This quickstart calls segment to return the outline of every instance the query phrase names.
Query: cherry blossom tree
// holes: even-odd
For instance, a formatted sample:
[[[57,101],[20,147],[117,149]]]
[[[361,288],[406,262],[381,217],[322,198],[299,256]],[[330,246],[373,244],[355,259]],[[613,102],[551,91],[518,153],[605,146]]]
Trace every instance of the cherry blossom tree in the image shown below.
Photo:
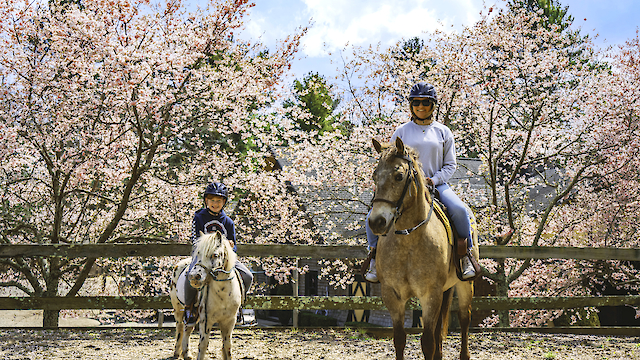
[[[304,154],[315,175],[324,184],[338,184],[351,189],[371,189],[372,156],[369,137],[387,140],[395,128],[409,118],[407,103],[401,99],[415,81],[423,79],[435,84],[438,91],[437,120],[451,127],[457,137],[458,155],[479,158],[483,164],[478,175],[485,180],[485,188],[478,192],[463,184],[457,188],[458,193],[476,208],[483,244],[538,246],[611,246],[614,242],[609,230],[616,226],[615,246],[637,246],[637,229],[628,210],[634,210],[638,200],[637,190],[637,155],[638,127],[636,42],[629,42],[616,57],[600,51],[571,27],[547,21],[542,10],[535,12],[519,7],[487,8],[481,20],[457,34],[438,32],[429,35],[423,46],[409,46],[404,41],[386,50],[380,47],[354,48],[349,56],[344,52],[342,111],[346,120],[362,125],[349,138],[340,140],[338,136],[318,144],[318,149]],[[496,284],[499,296],[556,296],[589,295],[589,280],[603,272],[601,264],[586,261],[497,259],[483,261],[486,277]],[[558,316],[562,312],[516,311],[497,314],[486,323],[504,326],[542,324]],[[621,283],[631,282],[637,272],[632,266],[607,261],[605,269]],[[350,152],[349,160],[331,155],[324,161],[320,155],[330,153],[335,147]],[[348,168],[352,162],[358,162],[357,178],[336,170]],[[509,229],[516,230],[508,236],[493,238]],[[593,212],[595,204],[604,211]]]
[[[234,190],[230,200],[236,204],[252,196],[261,203],[283,195],[287,186],[273,176],[259,175],[272,138],[264,119],[254,112],[273,101],[280,77],[287,71],[305,29],[299,31],[268,52],[259,44],[237,40],[233,35],[242,27],[249,4],[246,0],[212,0],[207,8],[188,13],[182,1],[156,2],[144,0],[112,0],[53,3],[9,1],[0,4],[0,83],[0,179],[2,190],[0,243],[72,244],[156,241],[189,241],[192,214],[201,204],[201,192],[208,181],[223,180]],[[1,259],[4,269],[0,284],[33,296],[73,296],[80,293],[96,260],[49,257]],[[59,312],[46,310],[44,326],[57,326]],[[284,218],[291,211],[286,200],[271,209]],[[167,282],[164,276],[145,287],[159,290]],[[142,270],[147,259],[122,260]],[[239,225],[239,238],[248,231]],[[287,222],[295,230],[299,221]]]
[[[484,175],[490,193],[489,206],[477,214],[488,234],[500,232],[500,226],[517,230],[515,234],[496,241],[498,245],[557,246],[581,246],[604,245],[599,238],[584,236],[585,231],[576,231],[575,226],[588,218],[570,216],[568,203],[574,197],[593,196],[596,186],[604,180],[605,174],[618,180],[623,174],[618,162],[632,158],[635,151],[631,145],[637,140],[637,124],[629,120],[637,115],[638,108],[624,99],[624,86],[619,74],[608,72],[608,65],[601,63],[587,39],[576,41],[574,33],[558,30],[557,26],[543,27],[539,14],[510,9],[478,23],[460,37],[463,51],[455,51],[464,61],[459,61],[457,74],[461,76],[460,94],[467,104],[461,128],[470,136],[459,136],[467,150],[478,154],[485,164]],[[557,295],[585,295],[583,265],[570,261],[544,260],[511,261],[499,259],[493,264],[487,266],[487,277],[495,281],[500,296]],[[537,318],[528,316],[532,312],[522,312],[515,324],[539,324],[550,319],[549,313],[538,312]],[[500,316],[500,325],[510,325],[505,313]],[[451,121],[455,128],[458,119]],[[565,231],[573,226],[575,231]],[[483,38],[477,35],[489,34]]]

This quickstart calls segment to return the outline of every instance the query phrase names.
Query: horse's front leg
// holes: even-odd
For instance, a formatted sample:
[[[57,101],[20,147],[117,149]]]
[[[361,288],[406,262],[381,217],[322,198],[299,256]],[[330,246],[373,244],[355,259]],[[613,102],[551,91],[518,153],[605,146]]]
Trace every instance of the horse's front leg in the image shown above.
[[[181,319],[181,321],[176,326],[180,326],[179,324],[181,324],[183,328],[183,331],[181,332],[182,336],[182,355],[183,359],[187,360],[192,358],[189,355],[189,339],[192,332],[194,328],[194,326],[185,326]]]
[[[442,300],[441,286],[440,289],[434,289],[419,297],[422,309],[422,319],[424,328],[421,340],[422,349],[425,360],[433,360],[436,353],[436,330],[438,327],[438,323],[440,320],[440,312],[443,298]]]
[[[213,327],[213,321],[208,319],[207,320],[206,312],[201,311],[200,315],[199,326],[200,331],[199,348],[197,360],[204,360],[208,349],[208,345],[211,331]],[[206,305],[201,306],[206,308]]]
[[[235,312],[233,315],[219,324],[221,333],[222,343],[222,360],[231,360],[232,358],[231,352],[232,340],[232,332],[234,328],[236,320]]]
[[[453,288],[450,288],[443,293],[443,298],[441,307],[440,312],[437,323],[434,333],[435,341],[435,347],[434,360],[441,360],[443,357],[443,340],[446,336],[448,332],[449,317],[452,300],[453,296]]]
[[[393,288],[389,286],[382,286],[382,295],[385,306],[388,308],[392,319],[393,333],[393,339],[396,355],[396,360],[400,360],[404,359],[404,351],[406,344],[406,333],[404,329],[405,308],[406,300],[401,298]]]
[[[182,340],[184,336],[185,326],[182,319],[184,317],[179,315],[179,313],[184,313],[184,309],[180,310],[176,310],[174,311],[176,322],[175,345],[174,354],[174,358],[179,359],[182,348]]]

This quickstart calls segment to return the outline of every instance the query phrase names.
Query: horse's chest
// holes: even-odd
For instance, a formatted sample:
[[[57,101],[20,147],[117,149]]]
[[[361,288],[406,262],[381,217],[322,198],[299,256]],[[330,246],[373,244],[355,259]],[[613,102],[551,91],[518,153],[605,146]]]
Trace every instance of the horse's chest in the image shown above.
[[[393,246],[379,246],[377,257],[377,271],[385,281],[394,282],[405,282],[411,279],[416,278],[435,280],[439,278],[446,277],[448,270],[444,257],[436,246],[422,242],[417,245],[411,244],[408,241],[400,244],[388,244]]]

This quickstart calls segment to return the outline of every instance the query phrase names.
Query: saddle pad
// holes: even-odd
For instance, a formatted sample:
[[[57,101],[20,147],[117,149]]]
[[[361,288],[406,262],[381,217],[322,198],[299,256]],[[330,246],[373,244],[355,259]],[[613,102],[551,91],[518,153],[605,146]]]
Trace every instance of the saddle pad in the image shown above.
[[[187,279],[186,278],[187,267],[185,267],[179,276],[176,287],[176,288],[177,297],[179,301],[183,306],[186,302],[186,295],[185,291]]]
[[[434,205],[434,210],[437,216],[442,222],[447,232],[447,237],[449,244],[453,246],[454,245],[452,229],[448,216],[445,213],[439,201],[436,201]]]

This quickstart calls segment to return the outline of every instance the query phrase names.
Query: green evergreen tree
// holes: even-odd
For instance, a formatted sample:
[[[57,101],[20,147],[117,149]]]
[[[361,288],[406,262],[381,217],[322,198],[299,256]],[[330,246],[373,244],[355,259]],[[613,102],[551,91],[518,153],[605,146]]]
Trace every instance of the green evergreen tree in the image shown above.
[[[568,13],[569,6],[562,7],[559,1],[551,0],[509,0],[507,5],[511,8],[525,8],[528,10],[535,12],[542,10],[544,19],[543,24],[544,28],[551,29],[551,25],[559,25],[559,31],[565,31],[575,19]]]
[[[289,100],[284,103],[284,108],[298,107],[306,111],[311,116],[307,117],[297,117],[293,118],[299,129],[308,132],[317,131],[318,135],[322,135],[325,131],[333,131],[337,128],[334,113],[341,100],[332,96],[332,86],[327,84],[325,77],[316,73],[310,72],[304,77],[302,81],[296,79],[293,84],[295,100]]]

